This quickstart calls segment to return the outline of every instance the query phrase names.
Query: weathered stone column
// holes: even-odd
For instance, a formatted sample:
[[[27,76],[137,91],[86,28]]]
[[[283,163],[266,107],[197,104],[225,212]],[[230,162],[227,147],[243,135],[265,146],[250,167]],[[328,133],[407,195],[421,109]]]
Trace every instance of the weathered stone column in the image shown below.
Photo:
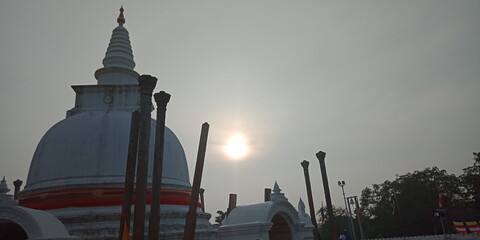
[[[138,146],[138,139],[140,120],[140,113],[137,111],[133,111],[131,117],[131,124],[130,129],[129,144],[126,167],[125,173],[124,192],[124,198],[122,207],[122,211],[120,220],[119,235],[119,240],[122,240],[123,234],[126,227],[129,233],[130,226],[131,212],[131,206],[134,192],[135,172],[137,160]]]
[[[139,138],[139,150],[138,154],[136,184],[135,193],[136,199],[134,217],[133,239],[138,240],[143,240],[145,235],[145,216],[147,184],[148,168],[149,145],[151,124],[151,117],[152,105],[151,101],[152,93],[156,85],[157,78],[147,75],[143,75],[138,78],[141,94],[140,98],[141,116]]]
[[[305,160],[301,162],[302,167],[303,167],[306,185],[307,194],[308,198],[310,213],[311,221],[315,228],[314,231],[314,236],[316,240],[320,240],[320,236],[318,226],[316,219],[316,215],[314,205],[311,187],[311,185],[308,168],[309,164],[309,162]]]
[[[230,213],[234,208],[236,208],[237,204],[237,194],[229,194],[229,202],[227,210],[227,214],[231,214]]]
[[[271,189],[269,188],[265,188],[264,191],[264,202],[272,201],[271,200]]]
[[[157,121],[156,126],[155,147],[153,169],[152,181],[151,208],[149,222],[149,227],[148,240],[159,240],[160,222],[160,201],[161,195],[163,163],[164,143],[165,122],[166,118],[166,106],[170,99],[170,94],[162,91],[153,95],[157,106]]]
[[[183,240],[193,240],[194,238],[196,225],[197,215],[197,209],[199,194],[199,189],[200,189],[204,163],[206,150],[207,140],[208,136],[209,124],[205,122],[202,126],[201,134],[200,139],[195,170],[194,177],[190,199],[189,209],[187,213],[186,223],[185,226]]]
[[[20,188],[23,183],[24,182],[19,179],[18,179],[13,182],[14,186],[14,199],[17,199],[19,191],[20,191]]]
[[[336,225],[334,221],[333,209],[332,206],[330,193],[327,175],[326,170],[325,159],[326,153],[321,151],[319,151],[316,155],[317,159],[319,160],[321,173],[325,196],[327,204],[327,214],[329,218],[329,226],[330,238],[333,239],[337,239],[337,232]]]

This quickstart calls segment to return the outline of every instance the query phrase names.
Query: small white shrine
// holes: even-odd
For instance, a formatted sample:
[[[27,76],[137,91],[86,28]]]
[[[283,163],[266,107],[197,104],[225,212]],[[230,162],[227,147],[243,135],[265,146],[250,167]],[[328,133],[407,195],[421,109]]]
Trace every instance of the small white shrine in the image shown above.
[[[223,221],[218,233],[220,239],[225,240],[242,240],[246,239],[259,240],[300,240],[313,239],[313,226],[309,217],[305,212],[305,206],[300,199],[298,212],[283,194],[276,181],[271,196],[271,201],[235,207]]]
[[[8,194],[10,190],[7,185],[4,177],[0,183],[0,239],[19,239],[42,240],[48,239],[63,240],[68,240],[81,239],[76,237],[71,236],[63,224],[53,215],[45,211],[37,210],[18,206],[18,202],[14,200],[13,196]]]

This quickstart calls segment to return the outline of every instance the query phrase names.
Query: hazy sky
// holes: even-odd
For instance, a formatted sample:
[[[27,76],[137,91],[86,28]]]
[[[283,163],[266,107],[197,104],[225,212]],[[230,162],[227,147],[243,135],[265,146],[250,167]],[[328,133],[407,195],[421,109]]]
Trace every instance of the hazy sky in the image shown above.
[[[75,94],[69,86],[97,84],[93,72],[100,67],[121,5],[125,7],[126,27],[129,31],[138,73],[155,75],[160,80],[155,91],[164,90],[172,94],[167,113],[167,123],[183,144],[188,160],[192,180],[201,126],[205,121],[211,124],[203,181],[207,212],[227,209],[228,193],[237,193],[239,205],[263,201],[263,189],[277,181],[295,207],[300,196],[306,200],[303,172],[299,162],[310,160],[310,172],[317,209],[324,197],[318,162],[314,154],[320,150],[327,152],[326,163],[334,205],[343,205],[341,190],[335,182],[345,180],[347,196],[360,195],[362,189],[409,172],[435,166],[455,174],[473,163],[472,152],[480,151],[480,1],[403,0],[356,1],[227,1],[62,1],[21,1],[7,0],[0,3],[0,175],[5,175],[9,183],[18,178],[26,180],[29,165],[37,144],[47,130],[65,117],[65,112],[73,107]],[[221,150],[228,137],[237,132],[245,135],[251,148],[250,154],[241,161],[231,161]]]

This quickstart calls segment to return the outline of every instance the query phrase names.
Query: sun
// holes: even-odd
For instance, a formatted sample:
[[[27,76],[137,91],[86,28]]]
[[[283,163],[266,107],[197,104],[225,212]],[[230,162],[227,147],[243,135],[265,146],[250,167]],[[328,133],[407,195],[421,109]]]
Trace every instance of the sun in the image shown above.
[[[236,134],[229,138],[225,147],[224,146],[224,151],[226,152],[228,156],[235,160],[238,160],[245,156],[248,152],[248,146],[245,139],[242,135],[238,134]]]

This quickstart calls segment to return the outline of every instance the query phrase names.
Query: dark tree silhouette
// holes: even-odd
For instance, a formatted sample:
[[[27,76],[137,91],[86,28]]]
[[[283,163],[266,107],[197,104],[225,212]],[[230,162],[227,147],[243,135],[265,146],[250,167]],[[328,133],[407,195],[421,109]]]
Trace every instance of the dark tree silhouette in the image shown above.
[[[218,216],[216,217],[215,218],[215,222],[220,225],[222,225],[222,222],[227,215],[227,211],[223,211],[219,210],[217,212]]]
[[[444,208],[452,207],[454,202],[462,200],[463,195],[460,186],[460,179],[453,175],[448,174],[445,170],[441,170],[436,167],[431,167],[421,171],[417,171],[396,177],[394,181],[386,181],[381,184],[375,184],[370,188],[366,188],[362,191],[361,198],[362,210],[364,217],[364,230],[366,238],[391,237],[425,235],[435,234],[435,231],[441,232],[441,226],[438,218],[434,217],[434,212],[438,207],[438,189],[441,188],[445,194],[444,201]],[[392,201],[393,193],[396,193],[396,210],[393,212]]]
[[[480,215],[480,152],[473,152],[473,158],[474,162],[473,166],[468,167],[463,169],[463,174],[459,177],[462,182],[462,186],[465,191],[465,197],[467,204],[465,205],[470,205],[476,213],[478,215]]]

